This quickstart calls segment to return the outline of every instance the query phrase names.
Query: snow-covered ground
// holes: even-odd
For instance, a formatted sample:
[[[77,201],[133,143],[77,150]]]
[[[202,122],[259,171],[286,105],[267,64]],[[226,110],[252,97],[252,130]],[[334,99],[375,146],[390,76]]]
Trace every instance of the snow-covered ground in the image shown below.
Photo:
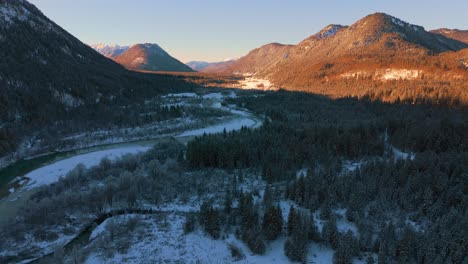
[[[35,170],[23,176],[30,179],[28,184],[22,188],[25,190],[29,190],[40,186],[47,185],[57,182],[60,178],[65,176],[69,172],[74,169],[77,165],[81,164],[87,167],[90,167],[98,165],[102,159],[106,158],[110,160],[115,160],[127,154],[133,154],[147,151],[151,148],[148,146],[130,146],[126,147],[123,147],[93,152],[76,156],[62,160]]]
[[[252,77],[247,77],[243,80],[239,81],[240,85],[240,88],[250,90],[250,89],[261,90],[277,90],[268,79],[263,79]]]
[[[23,179],[29,179],[26,186],[19,190],[29,190],[37,187],[54,183],[73,169],[80,163],[87,167],[97,166],[103,158],[114,160],[126,154],[132,154],[146,151],[151,147],[147,146],[136,146],[123,146],[105,150],[74,156],[37,169],[24,176]],[[235,93],[231,92],[229,94],[217,93],[212,93],[201,96],[193,93],[169,94],[165,98],[190,98],[195,97],[200,98],[204,101],[211,107],[219,109],[229,113],[235,117],[228,120],[222,118],[220,123],[202,128],[185,131],[177,135],[177,137],[198,136],[205,134],[221,133],[225,130],[228,132],[241,129],[243,127],[255,128],[261,126],[261,121],[249,112],[243,109],[238,109],[233,106],[226,107],[221,105],[222,100],[226,97],[231,98],[237,96]],[[86,135],[82,134],[69,137],[71,139],[80,139]],[[105,135],[105,132],[94,132],[98,136]],[[187,124],[186,119],[181,119],[180,122]],[[113,144],[116,138],[109,138]],[[10,189],[10,192],[18,190]]]
[[[354,79],[367,78],[371,77],[375,80],[381,81],[402,80],[413,80],[417,79],[421,77],[424,72],[420,70],[406,69],[401,69],[389,68],[387,69],[382,69],[374,71],[354,71],[346,72],[340,75],[341,78],[348,79]]]
[[[205,99],[213,99],[222,100],[224,97],[224,95],[220,93],[209,93],[211,94],[207,94],[202,96],[204,100]]]
[[[254,127],[257,125],[257,121],[254,120],[250,118],[237,118],[235,119],[222,124],[219,124],[204,128],[188,131],[182,133],[178,135],[178,137],[195,136],[199,136],[205,134],[210,134],[221,133],[225,130],[228,132],[241,129],[243,127],[250,127],[248,128]]]
[[[347,160],[343,162],[343,172],[351,172],[356,170],[360,168],[363,164],[363,162],[361,161],[351,161]]]
[[[381,80],[386,80],[384,81],[393,80],[411,80],[416,79],[420,76],[422,72],[419,70],[399,69],[387,69],[383,72],[380,72],[378,75]]]
[[[232,261],[225,241],[221,240],[213,240],[201,233],[196,233],[184,235],[183,230],[183,225],[185,218],[179,215],[172,214],[168,216],[165,224],[150,217],[143,220],[145,228],[143,237],[124,238],[131,239],[131,245],[127,252],[123,253],[116,253],[110,258],[105,258],[101,255],[92,253],[85,262],[89,264],[102,263],[227,263]],[[105,227],[98,227],[96,232],[92,232],[96,237],[105,232]],[[117,217],[115,221],[122,219],[122,217]],[[107,221],[102,224],[106,225]]]
[[[348,232],[349,231],[353,232],[353,234],[357,237],[359,237],[359,233],[357,227],[354,223],[350,222],[346,219],[346,213],[347,209],[337,209],[339,210],[334,210],[334,213],[339,216],[337,220],[337,228],[339,232],[344,233]]]
[[[314,243],[314,242],[309,245],[308,260],[310,263],[321,264],[329,264],[333,263],[333,260],[334,250],[329,247],[322,244]]]
[[[163,98],[180,97],[197,97],[199,96],[195,93],[178,93],[176,94],[168,94],[164,96],[161,97]]]
[[[233,263],[233,262],[246,264],[290,263],[288,259],[284,254],[284,244],[287,237],[282,237],[274,241],[267,245],[267,250],[265,255],[253,255],[245,244],[232,235],[227,236],[223,239],[215,240],[212,239],[201,231],[196,231],[192,233],[185,235],[183,231],[183,225],[185,218],[179,215],[171,214],[166,221],[169,226],[163,226],[149,217],[142,221],[147,225],[144,231],[144,237],[140,238],[133,237],[131,248],[125,253],[119,253],[115,254],[110,258],[106,258],[98,253],[94,253],[89,256],[86,262],[87,264],[102,263],[209,263]],[[236,261],[232,257],[229,248],[230,243],[234,245],[240,249],[245,257],[243,260]],[[106,233],[106,226],[109,222],[109,219],[92,231],[92,240]],[[125,219],[125,217],[114,217],[114,221]]]
[[[410,160],[414,160],[415,156],[415,154],[413,153],[407,153],[402,151],[398,149],[393,146],[390,146],[391,149],[394,156],[397,161],[397,159],[401,159],[405,160],[409,158]]]
[[[297,178],[302,177],[306,177],[308,174],[308,168],[303,168],[301,169],[296,172],[296,176]]]
[[[124,253],[115,253],[108,259],[98,250],[91,254],[86,261],[87,264],[104,263],[219,263],[265,264],[272,263],[291,263],[284,253],[284,245],[287,237],[283,236],[267,244],[265,255],[255,255],[248,249],[247,245],[231,234],[217,240],[212,239],[202,231],[198,230],[192,233],[184,234],[183,229],[185,217],[176,213],[169,214],[166,220],[157,220],[152,216],[142,216],[142,221],[145,229],[139,232],[145,235],[135,235],[131,238],[123,238],[131,240],[131,245],[128,251]],[[313,242],[308,245],[308,263],[329,264],[333,262],[334,250],[327,246]],[[95,228],[90,237],[91,248],[100,246],[96,242],[100,236],[104,236],[110,232],[106,228],[110,221],[118,222],[127,220],[134,215],[118,216],[107,220]],[[245,257],[240,260],[233,259],[229,249],[229,245],[235,245]],[[358,259],[354,259],[353,264],[364,263]],[[290,203],[283,203],[282,206],[289,208]]]
[[[384,143],[388,150],[389,149],[392,153],[393,155],[395,160],[397,160],[401,159],[405,160],[409,158],[410,160],[414,160],[415,156],[415,154],[413,153],[407,153],[402,151],[390,144],[389,140],[388,139],[388,135],[387,130],[384,135]]]

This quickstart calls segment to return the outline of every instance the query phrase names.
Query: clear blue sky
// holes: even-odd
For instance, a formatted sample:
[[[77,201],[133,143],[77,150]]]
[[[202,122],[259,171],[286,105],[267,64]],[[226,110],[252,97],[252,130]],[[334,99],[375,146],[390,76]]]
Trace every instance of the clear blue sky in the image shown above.
[[[338,24],[349,25],[368,14],[376,12],[385,12],[411,23],[424,26],[427,30],[442,27],[468,29],[468,0],[317,0],[168,0],[164,1],[156,0],[28,0],[44,12],[51,19],[84,42],[89,44],[102,43],[130,44],[148,42],[159,44],[172,55],[184,62],[192,60],[218,61],[245,55],[249,51],[266,43],[275,42],[294,44],[317,32],[328,24]]]

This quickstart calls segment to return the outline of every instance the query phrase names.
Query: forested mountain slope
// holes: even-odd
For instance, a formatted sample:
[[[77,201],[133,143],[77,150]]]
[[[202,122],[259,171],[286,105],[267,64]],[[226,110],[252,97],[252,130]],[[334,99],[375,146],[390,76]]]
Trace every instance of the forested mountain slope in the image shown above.
[[[104,57],[71,35],[46,17],[36,7],[24,0],[0,0],[0,87],[0,157],[8,151],[14,148],[23,135],[40,131],[47,126],[57,126],[60,130],[86,123],[91,123],[90,127],[103,125],[111,121],[110,115],[115,115],[111,109],[121,104],[142,100],[147,96],[155,95],[163,91],[175,90],[190,86],[181,81],[169,76],[159,75],[146,75],[128,71],[113,61]],[[66,123],[59,124],[66,119]]]
[[[464,49],[468,48],[468,44],[426,31],[423,27],[410,24],[392,16],[381,13],[377,13],[368,16],[347,27],[331,25],[296,45],[269,44],[255,50],[232,64],[216,69],[205,69],[205,71],[252,75],[256,77],[268,79],[275,87],[330,95],[334,97],[356,96],[361,97],[365,96],[392,102],[406,100],[411,102],[428,100],[443,104],[448,101],[452,104],[468,103],[468,68]]]

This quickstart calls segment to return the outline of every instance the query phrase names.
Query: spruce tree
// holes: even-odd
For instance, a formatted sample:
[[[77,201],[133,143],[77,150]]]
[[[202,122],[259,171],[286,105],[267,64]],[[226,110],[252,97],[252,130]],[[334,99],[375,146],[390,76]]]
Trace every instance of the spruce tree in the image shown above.
[[[282,215],[281,208],[276,206],[271,206],[266,209],[263,220],[262,227],[264,235],[267,240],[275,240],[281,233],[283,225]]]
[[[288,235],[292,235],[293,231],[295,228],[296,217],[295,208],[291,204],[288,216]]]

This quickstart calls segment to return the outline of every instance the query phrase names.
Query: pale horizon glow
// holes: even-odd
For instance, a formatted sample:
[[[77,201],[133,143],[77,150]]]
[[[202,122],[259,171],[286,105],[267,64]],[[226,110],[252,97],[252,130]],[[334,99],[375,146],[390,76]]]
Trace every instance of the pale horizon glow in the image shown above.
[[[350,25],[369,14],[383,12],[413,24],[422,26],[428,30],[439,28],[449,28],[468,29],[467,17],[468,11],[468,0],[447,0],[442,4],[437,0],[417,1],[406,1],[402,0],[388,1],[365,0],[347,1],[338,0],[322,1],[298,0],[294,1],[264,0],[251,1],[243,0],[232,1],[204,0],[197,1],[181,0],[164,1],[156,0],[124,0],[120,1],[104,0],[29,0],[47,16],[56,23],[88,45],[100,43],[128,46],[137,43],[156,43],[176,58],[183,62],[194,61],[203,61],[214,62],[243,56],[253,49],[272,42],[287,44],[296,44],[330,24]]]

